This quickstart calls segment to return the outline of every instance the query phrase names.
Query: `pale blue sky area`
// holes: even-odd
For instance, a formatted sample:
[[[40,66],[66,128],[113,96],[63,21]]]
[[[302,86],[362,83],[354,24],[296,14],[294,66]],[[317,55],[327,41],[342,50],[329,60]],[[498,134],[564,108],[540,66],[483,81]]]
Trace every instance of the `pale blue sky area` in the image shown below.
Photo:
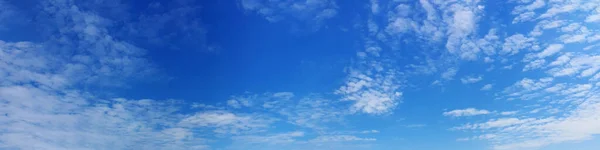
[[[380,0],[358,1],[308,0],[175,0],[171,1],[79,0],[0,0],[0,149],[199,149],[220,150],[253,149],[394,150],[559,150],[567,149],[597,150],[600,145],[600,2],[596,0]]]

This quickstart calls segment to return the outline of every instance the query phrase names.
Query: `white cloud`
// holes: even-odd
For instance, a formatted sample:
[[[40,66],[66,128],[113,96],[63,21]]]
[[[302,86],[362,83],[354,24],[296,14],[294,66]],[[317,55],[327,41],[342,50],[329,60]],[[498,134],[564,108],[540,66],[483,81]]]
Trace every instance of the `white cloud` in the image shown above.
[[[587,34],[588,33],[583,33],[579,34],[575,34],[565,35],[560,36],[561,41],[563,41],[565,43],[573,43],[582,42],[586,40]]]
[[[476,20],[475,15],[472,11],[468,10],[459,10],[455,12],[451,23],[449,23],[449,29],[448,31],[450,35],[449,36],[448,43],[446,44],[446,48],[452,53],[456,52],[455,48],[459,41],[460,40],[470,34],[473,33],[476,25]],[[472,53],[476,53],[479,51],[475,51]]]
[[[512,99],[518,98],[524,100],[530,99],[537,96],[535,93],[539,90],[544,88],[550,85],[554,79],[549,77],[545,77],[547,78],[543,78],[536,80],[525,78],[504,89],[503,93],[507,94],[508,97],[512,97]]]
[[[500,117],[491,119],[482,123],[468,123],[452,128],[456,130],[472,130],[481,135],[475,136],[496,135],[484,140],[490,141],[493,145],[493,149],[533,149],[552,144],[574,141],[579,141],[586,140],[600,133],[600,129],[594,125],[600,123],[600,119],[597,118],[600,107],[600,99],[598,89],[591,84],[569,84],[561,83],[548,87],[552,81],[549,77],[536,80],[530,79],[523,79],[507,89],[511,89],[516,87],[517,95],[525,94],[529,92],[532,92],[540,97],[552,98],[552,101],[539,101],[537,105],[522,107],[531,114],[524,114],[518,118],[515,117],[509,118]],[[501,112],[502,115],[513,115],[517,112]],[[558,113],[564,111],[565,116],[547,115]],[[503,98],[511,97],[514,93],[508,92]],[[472,138],[464,138],[469,140]]]
[[[494,60],[488,57],[485,57],[484,60],[485,63],[490,63],[494,62]]]
[[[252,12],[262,16],[267,20],[271,22],[276,22],[287,19],[292,18],[297,19],[301,21],[315,21],[318,23],[324,20],[332,18],[337,14],[337,8],[335,2],[327,0],[296,1],[279,1],[257,0],[241,0],[240,5],[244,10]]]
[[[486,110],[481,110],[473,108],[469,108],[465,109],[459,109],[446,112],[443,113],[444,116],[460,117],[465,116],[472,116],[481,115],[490,114],[490,112]]]
[[[378,0],[372,0],[370,1],[371,3],[371,13],[376,14],[378,14],[380,10],[379,5],[379,4]]]
[[[6,115],[2,122],[3,128],[0,146],[5,148],[44,149],[48,148],[55,149],[119,148],[137,148],[141,149],[154,148],[177,149],[202,148],[206,147],[204,139],[193,134],[191,129],[173,126],[180,117],[172,111],[177,109],[168,103],[151,100],[135,100],[117,99],[107,100],[93,99],[77,91],[63,90],[66,95],[56,95],[57,91],[42,89],[29,86],[2,86],[0,90],[0,101],[9,105],[2,105],[2,113]],[[162,125],[161,129],[153,128]],[[88,105],[94,101],[95,105]]]
[[[393,67],[390,67],[381,63],[381,61],[377,56],[373,56],[373,58],[369,57],[363,59],[364,62],[356,65],[355,68],[364,68],[366,64],[366,69],[350,69],[348,72],[348,76],[345,84],[340,87],[340,88],[334,92],[342,96],[342,101],[350,101],[354,102],[350,109],[353,112],[360,112],[370,114],[384,114],[391,113],[393,109],[397,106],[402,96],[402,92],[398,91],[401,85],[399,76]]]
[[[109,34],[110,21],[94,13],[85,11],[72,3],[63,1],[53,1],[41,6],[44,14],[52,16],[52,19],[40,18],[44,23],[61,25],[54,28],[42,28],[53,34],[51,39],[39,38],[39,43],[27,42],[10,42],[0,41],[0,79],[0,104],[0,111],[3,115],[0,147],[11,149],[203,149],[208,148],[205,139],[194,133],[193,129],[175,125],[183,118],[177,111],[182,107],[172,100],[154,100],[146,99],[136,100],[120,98],[105,98],[95,90],[85,90],[91,87],[119,86],[129,79],[136,78],[150,74],[154,71],[151,64],[144,57],[145,50],[127,42],[121,41]]]
[[[554,16],[559,14],[564,13],[570,12],[576,10],[578,6],[577,5],[577,4],[570,3],[566,3],[564,4],[552,5],[551,8],[547,10],[544,14],[540,15],[539,18],[550,18]]]
[[[407,124],[409,125],[404,125],[404,127],[409,128],[422,128],[428,126],[425,124]]]
[[[518,113],[518,111],[505,111],[500,113],[502,115],[514,115]]]
[[[368,130],[360,132],[366,134],[373,133],[378,133],[381,131],[375,130]]]
[[[546,3],[545,4],[544,0],[536,0],[526,5],[520,5],[516,6],[512,12],[512,14],[518,14],[518,16],[513,20],[513,24],[521,22],[528,21],[534,18],[535,12],[532,12],[535,10],[544,7]],[[518,1],[521,3],[526,3],[529,1]]]
[[[461,78],[461,82],[464,84],[469,84],[476,83],[484,79],[483,78],[482,76],[476,76],[478,77],[472,76],[469,76]]]
[[[563,59],[562,64],[562,66],[558,67],[556,67],[548,71],[548,72],[554,76],[558,77],[563,76],[569,76],[580,73],[581,78],[582,77],[586,77],[590,76],[593,72],[597,71],[596,67],[600,67],[600,64],[596,63],[596,62],[600,61],[600,56],[590,55],[581,55],[568,59],[570,60]],[[556,63],[557,65],[562,63]],[[565,62],[568,61],[568,63]]]
[[[565,88],[565,85],[563,84],[557,84],[553,86],[546,89],[544,90],[547,92],[557,92]]]
[[[245,96],[235,96],[226,102],[228,106],[235,108],[249,107],[252,106],[252,99],[256,99],[257,95],[249,95]],[[282,92],[284,93],[275,93],[274,96],[278,96],[278,94],[282,96],[279,97],[285,97],[290,96],[288,97],[293,97],[293,93],[288,93],[291,94],[286,96],[287,92]]]
[[[472,130],[485,129],[483,134],[494,134],[498,136],[488,139],[494,142],[494,149],[528,149],[541,147],[546,145],[571,141],[578,141],[585,140],[596,134],[600,134],[600,129],[596,125],[600,121],[597,117],[599,112],[598,97],[591,97],[582,104],[580,105],[567,116],[558,118],[551,117],[545,118],[528,118],[524,119],[512,118],[505,118],[490,120],[487,122],[479,124],[468,124],[454,129],[465,129]]]
[[[585,22],[589,22],[588,23],[592,22],[596,22],[600,21],[600,9],[598,8],[597,8],[592,12],[594,13],[592,13],[586,17]]]
[[[564,64],[570,61],[571,54],[567,54],[569,53],[565,54],[561,56],[560,56],[554,61],[550,63],[550,66],[556,66]]]
[[[485,140],[492,139],[498,136],[494,134],[485,134],[483,135],[475,136],[468,138],[460,138],[456,140],[459,141],[463,141],[478,140]]]
[[[278,134],[262,136],[250,135],[240,136],[236,136],[232,137],[233,140],[237,142],[242,142],[245,144],[267,144],[271,145],[280,144],[287,144],[291,143],[296,142],[298,137],[299,138],[304,137],[305,133],[300,131],[296,131],[294,132],[282,133]]]
[[[534,18],[536,14],[535,12],[524,12],[526,13],[522,13],[518,15],[518,16],[513,19],[512,23],[514,24],[516,23],[528,21],[534,19]]]
[[[532,61],[525,66],[522,71],[527,71],[536,69],[541,68],[545,65],[546,61],[543,59],[539,59]]]
[[[493,85],[491,84],[487,84],[485,85],[479,90],[484,91],[491,90],[493,87]]]
[[[561,44],[552,44],[550,45],[545,49],[541,52],[537,54],[538,58],[544,58],[552,55],[557,53],[558,52],[563,49],[564,46]]]
[[[206,148],[206,140],[193,134],[191,130],[174,125],[182,117],[174,112],[179,108],[170,100],[158,101],[145,99],[139,100],[130,100],[121,98],[111,99],[103,99],[89,93],[75,89],[73,85],[86,81],[88,77],[102,78],[106,77],[120,81],[122,79],[113,77],[115,72],[122,73],[121,78],[137,75],[126,68],[134,68],[138,66],[123,66],[136,64],[122,63],[92,64],[95,66],[108,69],[107,71],[76,71],[69,67],[82,66],[78,63],[89,63],[81,59],[94,60],[124,60],[118,58],[127,57],[128,53],[124,53],[119,56],[93,55],[79,55],[78,59],[69,63],[55,59],[61,57],[46,53],[42,50],[43,46],[28,42],[8,43],[0,40],[0,54],[2,58],[0,62],[0,70],[3,80],[0,89],[0,103],[2,103],[0,111],[4,116],[2,123],[4,128],[2,132],[3,136],[0,140],[0,147],[22,149],[78,149],[99,148],[103,149],[124,148],[149,149],[153,148],[176,149],[195,149]],[[101,41],[114,43],[103,43],[110,47],[102,50],[113,51],[111,44],[122,46],[120,42],[110,41]],[[160,129],[154,128],[161,125]],[[134,48],[130,46],[124,48]]]
[[[338,122],[341,122],[344,116],[348,114],[346,110],[342,108],[338,108],[339,103],[335,103],[338,101],[309,96],[301,99],[296,103],[280,103],[279,109],[274,109],[279,113],[287,117],[290,123],[298,126],[321,130],[330,128],[327,124]]]
[[[579,29],[581,26],[581,24],[579,23],[572,23],[566,26],[561,28],[561,31],[564,32],[572,32]]]
[[[465,129],[469,129],[473,130],[478,129],[484,130],[497,128],[514,126],[516,125],[523,124],[523,123],[531,121],[533,119],[524,119],[526,120],[515,118],[500,118],[498,119],[490,120],[484,123],[474,124],[468,124],[454,128],[455,129],[463,130]]]
[[[441,77],[446,80],[452,80],[456,74],[457,74],[458,70],[457,68],[449,68],[449,69],[445,71],[445,72],[441,74]]]
[[[544,29],[551,29],[560,27],[566,23],[565,21],[561,20],[556,20],[549,22],[545,23],[542,27]]]
[[[395,20],[390,24],[386,27],[386,29],[388,32],[395,33],[403,33],[411,30],[413,26],[413,22],[410,20],[403,18],[398,18]]]
[[[265,117],[249,115],[240,115],[225,111],[219,111],[217,110],[213,111],[200,112],[182,119],[179,125],[187,127],[210,127],[215,128],[214,132],[221,134],[239,134],[243,132],[254,132],[263,128],[267,128],[271,121]]]
[[[318,142],[316,143],[325,142],[342,142],[361,141],[376,141],[376,139],[372,138],[362,138],[350,135],[322,135],[324,136],[319,136],[312,140],[310,141],[313,142]]]
[[[506,38],[501,51],[501,54],[507,54],[512,55],[517,53],[522,49],[528,48],[532,46],[535,39],[530,37],[525,37],[524,35],[520,34],[515,34],[511,36],[507,38]]]
[[[592,87],[592,85],[590,84],[579,84],[575,85],[571,88],[566,89],[560,92],[565,95],[576,94],[580,92],[585,92],[589,91]]]

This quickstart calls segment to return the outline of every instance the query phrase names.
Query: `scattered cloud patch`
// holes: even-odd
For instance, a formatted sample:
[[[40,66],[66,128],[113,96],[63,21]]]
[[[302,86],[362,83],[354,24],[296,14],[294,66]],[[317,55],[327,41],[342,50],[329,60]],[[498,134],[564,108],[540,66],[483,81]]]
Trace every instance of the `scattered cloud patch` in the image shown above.
[[[479,90],[483,91],[487,91],[492,89],[493,87],[493,85],[491,84],[487,84],[485,85]]]
[[[483,115],[490,114],[491,112],[487,110],[481,110],[473,108],[467,108],[465,109],[459,109],[446,112],[443,113],[444,116],[458,117],[469,116]]]
[[[469,84],[476,83],[484,79],[483,78],[482,76],[466,76],[468,77],[461,78],[461,82],[464,84]]]

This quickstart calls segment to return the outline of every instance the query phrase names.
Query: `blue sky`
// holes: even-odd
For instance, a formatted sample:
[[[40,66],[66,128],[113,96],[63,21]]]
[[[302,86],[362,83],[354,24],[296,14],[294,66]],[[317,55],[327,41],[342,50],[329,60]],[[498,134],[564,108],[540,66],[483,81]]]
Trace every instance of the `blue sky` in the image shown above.
[[[482,150],[553,150],[572,149],[591,150],[600,147],[600,30],[600,0],[511,0],[507,1],[475,0],[379,0],[361,1],[293,0],[148,1],[0,0],[0,115],[0,149],[205,149],[224,150],[247,149],[297,149]]]

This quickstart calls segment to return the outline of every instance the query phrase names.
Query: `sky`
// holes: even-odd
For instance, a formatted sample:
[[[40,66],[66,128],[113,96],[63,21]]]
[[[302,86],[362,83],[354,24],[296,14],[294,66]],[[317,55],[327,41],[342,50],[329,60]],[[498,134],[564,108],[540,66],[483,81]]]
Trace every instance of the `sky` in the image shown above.
[[[136,1],[114,0],[0,0],[0,149],[206,149],[210,150],[281,149],[365,150],[370,149],[393,150],[596,150],[600,145],[600,8],[599,0],[374,0],[366,1],[302,0],[180,0],[164,1],[140,0]]]

